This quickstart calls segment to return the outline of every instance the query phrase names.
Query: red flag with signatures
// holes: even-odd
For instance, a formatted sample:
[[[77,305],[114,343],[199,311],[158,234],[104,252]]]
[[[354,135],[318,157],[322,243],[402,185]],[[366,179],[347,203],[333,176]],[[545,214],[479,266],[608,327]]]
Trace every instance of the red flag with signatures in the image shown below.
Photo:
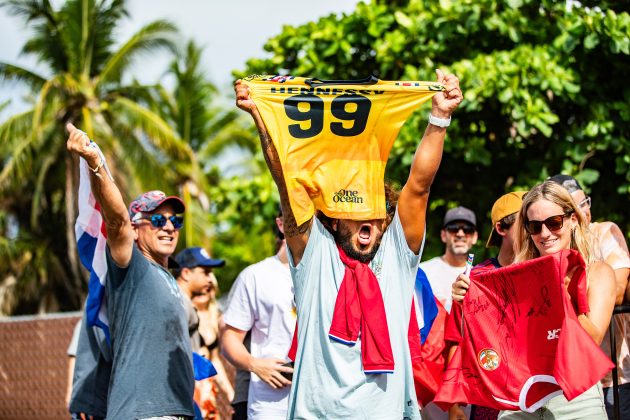
[[[568,400],[575,398],[598,382],[613,366],[610,360],[580,325],[576,313],[588,313],[585,264],[579,253],[570,249],[555,254],[471,276],[471,284],[463,304],[462,340],[443,376],[443,382],[434,401],[445,410],[453,403],[470,403],[502,410],[518,410],[533,412],[551,398],[563,393]],[[565,291],[564,280],[568,273],[572,273],[571,281]],[[578,366],[589,366],[584,370]]]

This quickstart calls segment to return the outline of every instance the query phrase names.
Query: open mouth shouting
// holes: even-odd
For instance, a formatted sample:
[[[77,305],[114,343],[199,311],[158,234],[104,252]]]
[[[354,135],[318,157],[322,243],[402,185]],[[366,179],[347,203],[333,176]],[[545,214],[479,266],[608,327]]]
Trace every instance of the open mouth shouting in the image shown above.
[[[373,233],[373,229],[372,225],[368,223],[363,223],[360,227],[357,238],[358,240],[359,245],[363,247],[369,246],[371,243]]]

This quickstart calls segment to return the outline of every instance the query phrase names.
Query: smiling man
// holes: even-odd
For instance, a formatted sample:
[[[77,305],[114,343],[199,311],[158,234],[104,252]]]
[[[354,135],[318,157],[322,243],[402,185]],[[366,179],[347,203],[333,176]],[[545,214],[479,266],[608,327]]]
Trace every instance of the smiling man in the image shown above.
[[[441,160],[444,141],[451,114],[463,100],[457,77],[444,74],[437,70],[437,81],[446,88],[434,96],[428,125],[415,153],[408,179],[396,201],[395,194],[387,194],[387,219],[369,220],[332,219],[318,215],[299,225],[289,204],[287,188],[277,150],[246,85],[240,82],[235,85],[237,106],[251,114],[258,129],[267,164],[279,190],[284,218],[284,230],[289,251],[289,262],[295,290],[298,320],[294,375],[289,403],[288,418],[418,419],[420,415],[414,385],[408,336],[414,282],[424,237],[426,211],[430,187]],[[329,173],[331,183],[338,175]]]
[[[127,209],[119,189],[106,173],[102,158],[85,133],[68,123],[69,137],[67,143],[68,150],[84,159],[89,166],[91,187],[105,222],[107,234],[106,256],[108,271],[106,290],[113,359],[113,364],[109,387],[107,418],[118,419],[187,419],[193,416],[193,384],[192,353],[182,296],[175,280],[167,269],[170,256],[175,250],[183,220],[184,204],[178,197],[165,195],[162,191],[150,191],[138,196]]]
[[[478,236],[476,225],[476,217],[473,211],[465,207],[460,206],[447,210],[443,222],[443,227],[440,234],[441,240],[445,245],[445,254],[421,263],[419,267],[425,272],[435,295],[449,313],[452,305],[452,286],[458,275],[464,273],[468,254],[472,247],[477,242]]]

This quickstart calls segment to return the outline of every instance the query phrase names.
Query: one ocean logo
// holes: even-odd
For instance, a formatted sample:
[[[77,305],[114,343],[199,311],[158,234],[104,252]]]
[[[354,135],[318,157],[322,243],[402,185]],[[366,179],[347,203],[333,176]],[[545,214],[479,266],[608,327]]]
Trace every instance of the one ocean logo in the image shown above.
[[[332,200],[336,203],[350,203],[363,204],[363,198],[360,196],[358,191],[354,190],[349,190],[341,189],[334,193]]]

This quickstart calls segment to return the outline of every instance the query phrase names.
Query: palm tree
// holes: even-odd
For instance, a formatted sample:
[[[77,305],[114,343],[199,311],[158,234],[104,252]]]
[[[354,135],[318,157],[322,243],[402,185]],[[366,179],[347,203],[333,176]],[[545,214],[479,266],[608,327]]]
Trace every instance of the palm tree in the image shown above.
[[[217,88],[206,77],[200,65],[203,50],[190,40],[184,50],[173,59],[165,76],[174,80],[174,87],[171,91],[164,88],[168,83],[156,86],[147,102],[149,106],[169,122],[182,140],[188,144],[195,153],[195,160],[191,166],[177,182],[187,207],[187,223],[185,224],[183,242],[187,246],[203,246],[210,249],[213,232],[210,214],[209,187],[219,182],[218,175],[215,166],[224,151],[236,148],[250,158],[257,148],[258,141],[240,112],[234,106],[227,106],[219,101]]]
[[[66,152],[64,126],[69,120],[81,127],[101,145],[122,191],[137,193],[146,185],[171,191],[182,173],[194,167],[192,150],[159,115],[139,103],[148,88],[139,84],[125,82],[130,65],[137,56],[163,49],[174,51],[177,31],[173,24],[161,19],[147,24],[118,48],[114,49],[114,31],[119,21],[127,15],[123,0],[68,0],[57,10],[46,0],[3,0],[0,4],[13,15],[24,19],[32,30],[32,36],[23,47],[23,54],[34,55],[47,69],[49,76],[12,64],[0,62],[0,76],[6,80],[17,80],[27,84],[35,95],[31,108],[0,123],[0,233],[13,232],[12,236],[0,242],[0,260],[10,262],[0,267],[0,306],[4,290],[13,287],[16,297],[15,302],[4,301],[6,311],[27,312],[79,308],[85,286],[76,251],[73,228],[76,217],[77,162]]]

